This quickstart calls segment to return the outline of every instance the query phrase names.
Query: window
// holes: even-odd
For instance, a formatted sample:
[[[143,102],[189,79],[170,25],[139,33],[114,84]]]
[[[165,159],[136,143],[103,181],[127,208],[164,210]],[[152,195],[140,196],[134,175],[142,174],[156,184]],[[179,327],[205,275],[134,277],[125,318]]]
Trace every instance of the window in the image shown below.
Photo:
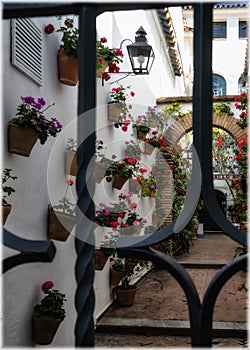
[[[247,91],[246,84],[246,82],[244,78],[243,80],[241,76],[238,81],[238,92],[239,94],[243,92],[243,91]]]
[[[227,36],[227,22],[214,22],[213,25],[213,38],[226,38]]]
[[[248,28],[248,26],[247,21],[239,21],[239,38],[247,38]]]
[[[213,95],[226,95],[226,83],[225,79],[221,76],[216,74],[213,74]]]

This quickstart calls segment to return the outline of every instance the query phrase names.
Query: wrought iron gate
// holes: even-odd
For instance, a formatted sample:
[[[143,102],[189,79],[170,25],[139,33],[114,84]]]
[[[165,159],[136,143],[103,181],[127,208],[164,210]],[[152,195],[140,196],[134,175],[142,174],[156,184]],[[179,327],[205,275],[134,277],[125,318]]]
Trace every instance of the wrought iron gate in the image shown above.
[[[168,226],[142,241],[136,237],[131,237],[130,240],[119,239],[117,243],[118,252],[121,256],[134,257],[155,261],[172,274],[182,287],[186,295],[189,309],[191,340],[193,347],[211,347],[212,341],[212,322],[214,306],[218,295],[224,284],[236,273],[247,266],[247,256],[241,256],[223,267],[210,283],[201,303],[195,286],[184,268],[172,258],[151,249],[150,246],[169,237],[175,232],[179,232],[189,221],[195,208],[189,204],[193,201],[197,202],[201,191],[207,207],[216,224],[230,237],[237,242],[243,245],[247,244],[246,233],[238,230],[227,221],[218,204],[213,190],[212,155],[212,12],[213,4],[193,2],[195,23],[194,30],[194,80],[193,103],[193,120],[194,148],[198,154],[194,161],[190,189],[183,210],[178,218]],[[95,125],[95,94],[96,16],[106,11],[110,11],[163,8],[167,6],[182,6],[183,2],[167,3],[106,3],[94,4],[78,3],[3,3],[3,18],[34,17],[73,14],[78,14],[80,19],[79,28],[80,32],[79,43],[79,59],[82,63],[79,68],[78,117],[88,110],[92,114],[88,126],[83,118],[79,118],[78,129],[78,140],[85,140],[86,129]],[[75,347],[89,347],[94,346],[94,324],[93,320],[94,298],[93,283],[94,269],[92,259],[94,246],[89,244],[85,243],[92,234],[92,225],[85,227],[83,233],[81,227],[81,220],[78,220],[75,244],[77,255],[75,270],[77,285],[75,300],[78,316],[75,328]],[[94,206],[88,188],[94,188],[94,180],[86,171],[89,162],[95,152],[95,134],[91,134],[87,141],[79,142],[80,146],[78,150],[78,175],[77,179],[78,203],[79,209],[91,219],[94,215]],[[33,243],[19,238],[4,230],[4,245],[20,250],[21,254],[4,263],[4,272],[16,265],[31,261],[52,261],[56,250],[51,242],[41,242],[38,249],[33,249]]]

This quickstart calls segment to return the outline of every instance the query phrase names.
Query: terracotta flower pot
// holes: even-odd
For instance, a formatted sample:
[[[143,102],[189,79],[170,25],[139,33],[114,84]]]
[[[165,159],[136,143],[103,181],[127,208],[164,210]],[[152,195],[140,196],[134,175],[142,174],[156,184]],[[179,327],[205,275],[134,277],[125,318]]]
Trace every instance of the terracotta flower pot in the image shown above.
[[[50,205],[48,208],[48,238],[51,239],[61,241],[66,241],[75,224],[76,224],[76,220],[75,216],[68,215],[58,211],[54,211],[52,207]]]
[[[7,219],[7,218],[11,211],[11,207],[12,209],[11,205],[2,205],[2,224],[4,225]]]
[[[103,59],[102,67],[96,70],[96,77],[98,78],[102,78],[102,75],[105,71],[108,65],[108,63],[104,60]]]
[[[37,344],[43,345],[47,345],[51,343],[56,333],[59,326],[64,319],[64,317],[55,319],[49,321],[45,321],[38,317],[33,316],[32,319],[32,340]]]
[[[145,143],[145,148],[144,153],[148,155],[151,155],[154,150],[154,148],[151,144],[147,143]]]
[[[70,86],[74,86],[77,84],[78,80],[78,61],[77,57],[69,56],[67,55],[63,49],[59,49],[58,52],[58,78],[60,82],[66,85]]]
[[[124,277],[125,273],[121,271],[119,271],[113,268],[111,268],[110,271],[110,284],[113,286],[118,286],[118,285],[123,277]]]
[[[113,186],[113,188],[120,190],[128,180],[130,178],[125,178],[121,176],[118,174],[117,174],[114,179]]]
[[[131,306],[133,305],[137,288],[137,286],[133,285],[129,285],[127,290],[126,288],[125,290],[124,286],[120,285],[122,286],[118,286],[114,288],[117,298],[118,303],[119,301],[120,306],[126,307]]]
[[[105,256],[101,249],[95,249],[94,253],[95,269],[95,270],[99,270],[99,271],[103,269],[107,261],[108,257],[109,256]]]
[[[157,226],[160,225],[161,219],[159,215],[155,212],[154,212],[152,216],[152,222],[155,222]]]
[[[8,126],[9,135],[8,144],[9,152],[12,153],[27,157],[29,157],[32,150],[38,138],[39,134],[35,130],[28,128],[20,127],[14,123],[10,122]]]
[[[139,185],[137,180],[135,179],[129,179],[129,191],[132,192],[137,193],[139,189]]]
[[[99,183],[104,179],[106,173],[107,167],[102,164],[103,163],[97,162],[96,161],[94,173],[96,183],[100,184]]]
[[[156,189],[155,191],[151,191],[150,194],[151,199],[152,198],[156,198]]]
[[[73,176],[77,176],[78,167],[77,162],[77,153],[69,150],[66,150],[65,157],[65,162],[66,174],[69,174]]]
[[[123,103],[109,103],[108,106],[108,120],[116,122],[120,121],[119,120],[119,118],[122,112],[122,109],[124,105]]]
[[[146,136],[148,132],[143,131],[139,129],[137,129],[137,139],[141,140],[145,140],[144,139]]]

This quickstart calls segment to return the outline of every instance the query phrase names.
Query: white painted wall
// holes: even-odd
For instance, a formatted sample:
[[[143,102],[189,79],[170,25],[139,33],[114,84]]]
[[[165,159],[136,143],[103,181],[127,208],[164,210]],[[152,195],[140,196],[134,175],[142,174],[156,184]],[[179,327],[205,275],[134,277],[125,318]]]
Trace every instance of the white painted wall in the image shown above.
[[[47,207],[50,202],[54,203],[63,196],[65,189],[64,152],[68,137],[76,138],[75,120],[77,113],[77,87],[69,87],[57,82],[57,50],[60,44],[61,34],[43,35],[43,87],[37,85],[10,64],[10,21],[4,19],[2,32],[3,36],[3,114],[3,167],[11,168],[18,179],[12,184],[16,191],[9,200],[13,207],[12,212],[6,223],[6,228],[21,237],[28,239],[47,240]],[[72,346],[74,342],[74,329],[76,317],[74,298],[76,287],[74,272],[76,257],[74,246],[74,238],[72,234],[65,243],[54,241],[57,251],[55,258],[52,263],[37,263],[21,265],[7,272],[3,277],[3,325],[4,345],[10,347],[21,346],[25,347],[33,346],[31,339],[31,318],[34,305],[40,302],[42,295],[40,285],[46,280],[53,280],[56,288],[65,293],[67,298],[66,307],[67,316],[61,325],[53,341],[53,346]],[[106,13],[97,18],[98,37],[106,36],[110,46],[118,47],[121,40],[128,37],[134,41],[135,32],[141,24],[147,32],[148,41],[154,48],[156,57],[151,74],[147,76],[130,76],[119,83],[130,86],[137,93],[133,101],[135,114],[146,110],[148,105],[154,106],[157,97],[167,95],[181,95],[183,91],[182,81],[173,76],[164,45],[164,40],[152,12],[133,11],[132,12]],[[44,97],[49,103],[56,102],[47,115],[56,116],[64,126],[63,132],[55,139],[49,139],[45,145],[36,144],[29,158],[11,154],[7,151],[7,129],[8,121],[15,116],[17,106],[21,103],[20,96]],[[97,79],[97,139],[102,137],[118,156],[123,157],[122,150],[118,154],[117,145],[124,142],[130,135],[114,128],[107,118],[108,91],[115,85],[111,83],[122,75],[114,76],[102,86],[101,79]],[[109,268],[108,263],[102,272],[96,271],[94,285],[96,297],[95,317],[99,316],[111,301],[109,281]],[[104,182],[96,186],[96,200],[116,199],[117,193],[112,192],[108,184]],[[150,220],[153,200],[149,202],[144,199],[138,203],[139,210]],[[57,26],[56,18],[33,18],[34,23],[43,31],[48,22]],[[14,251],[3,247],[3,257],[12,255]],[[103,234],[102,229],[98,227],[96,235]],[[144,160],[147,166],[148,161]]]

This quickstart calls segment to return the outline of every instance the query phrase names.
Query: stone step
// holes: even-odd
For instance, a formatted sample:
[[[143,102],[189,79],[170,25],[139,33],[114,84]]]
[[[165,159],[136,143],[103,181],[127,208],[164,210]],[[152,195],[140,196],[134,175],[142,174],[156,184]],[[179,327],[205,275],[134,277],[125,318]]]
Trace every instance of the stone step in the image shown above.
[[[114,333],[141,334],[158,334],[182,336],[190,336],[190,325],[189,321],[173,320],[160,320],[140,318],[114,318],[109,316],[105,316],[96,324],[96,332],[110,332]],[[247,334],[247,322],[213,322],[213,337],[239,337],[246,338]]]

